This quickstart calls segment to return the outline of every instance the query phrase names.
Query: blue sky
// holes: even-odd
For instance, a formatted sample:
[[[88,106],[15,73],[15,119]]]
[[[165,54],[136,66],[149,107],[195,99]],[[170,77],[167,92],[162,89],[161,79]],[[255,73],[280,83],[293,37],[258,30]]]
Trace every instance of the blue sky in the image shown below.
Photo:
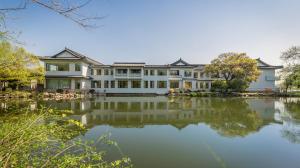
[[[104,19],[97,21],[97,25],[103,25],[96,29],[85,30],[67,19],[46,9],[33,5],[22,11],[9,13],[8,28],[21,33],[19,40],[25,42],[24,48],[38,55],[52,55],[62,50],[65,46],[109,65],[115,61],[140,61],[152,64],[166,64],[174,62],[180,57],[191,63],[208,63],[223,52],[245,52],[253,58],[260,58],[271,64],[281,64],[279,57],[281,52],[291,46],[300,44],[300,23],[299,0],[95,0],[82,10],[83,14],[104,16],[108,15]],[[0,7],[14,5],[18,0],[1,0]]]

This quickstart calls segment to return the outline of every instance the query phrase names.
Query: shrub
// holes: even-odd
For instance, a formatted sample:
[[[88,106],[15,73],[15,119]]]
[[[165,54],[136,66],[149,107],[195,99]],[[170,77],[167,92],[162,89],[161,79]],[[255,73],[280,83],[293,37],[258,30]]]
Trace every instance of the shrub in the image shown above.
[[[90,89],[89,92],[90,94],[94,94],[95,92],[95,90],[94,89]]]
[[[212,82],[212,84],[211,91],[213,92],[217,91],[224,92],[228,89],[228,85],[227,85],[226,81],[222,80],[216,80]]]
[[[63,89],[57,89],[56,92],[59,93],[63,93]]]
[[[236,79],[231,81],[228,83],[228,88],[234,91],[235,91],[239,92],[244,91],[249,87],[249,83],[243,80]]]

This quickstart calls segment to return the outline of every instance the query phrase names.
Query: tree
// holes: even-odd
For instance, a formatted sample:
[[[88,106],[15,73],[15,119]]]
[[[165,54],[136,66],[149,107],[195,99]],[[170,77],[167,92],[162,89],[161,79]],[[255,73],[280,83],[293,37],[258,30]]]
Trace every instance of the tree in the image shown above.
[[[24,48],[12,46],[10,43],[6,42],[1,42],[0,45],[0,88],[1,90],[4,85],[4,84],[8,82],[16,84],[18,86],[21,84],[25,85],[26,84],[30,83],[33,79],[37,80],[42,83],[44,76],[44,69],[40,64],[38,57],[26,51]]]
[[[229,89],[237,91],[242,91],[249,87],[250,83],[254,81],[256,81],[260,74],[260,73],[257,67],[257,63],[255,59],[252,59],[244,53],[224,53],[220,55],[215,59],[211,61],[211,64],[206,66],[205,69],[206,72],[211,74],[212,77],[215,77],[220,78],[224,80],[227,86],[226,91]]]
[[[284,62],[285,64],[285,66],[281,72],[281,76],[282,76],[284,82],[283,83],[286,93],[288,89],[293,87],[300,88],[300,46],[292,46],[292,47],[283,52],[282,53],[280,57]]]

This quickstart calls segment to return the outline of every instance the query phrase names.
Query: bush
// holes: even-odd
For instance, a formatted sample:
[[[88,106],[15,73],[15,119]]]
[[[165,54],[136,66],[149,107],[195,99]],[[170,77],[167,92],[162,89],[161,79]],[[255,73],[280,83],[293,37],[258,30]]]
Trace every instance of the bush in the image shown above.
[[[226,82],[227,81],[221,80],[216,80],[212,82],[212,84],[211,91],[213,92],[217,91],[221,92],[225,92],[227,90],[228,86]]]
[[[94,94],[95,92],[95,90],[94,89],[90,89],[89,92],[90,94]]]
[[[244,91],[249,87],[249,83],[243,80],[236,79],[231,81],[228,83],[228,88],[232,90],[232,91],[236,91],[239,92]]]
[[[63,89],[57,89],[56,92],[59,93],[63,93]]]

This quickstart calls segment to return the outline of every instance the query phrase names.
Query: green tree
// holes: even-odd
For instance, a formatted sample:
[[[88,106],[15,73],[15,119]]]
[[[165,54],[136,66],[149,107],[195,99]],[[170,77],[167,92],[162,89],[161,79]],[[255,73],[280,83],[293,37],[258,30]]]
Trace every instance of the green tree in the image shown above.
[[[206,66],[205,69],[206,72],[211,74],[212,77],[215,77],[220,78],[224,80],[227,87],[226,88],[226,92],[229,89],[237,91],[242,91],[248,88],[251,82],[256,81],[260,73],[257,67],[257,63],[255,59],[252,59],[244,53],[224,53],[220,55],[216,59],[212,60],[211,64]]]
[[[23,48],[14,46],[7,42],[0,42],[0,88],[1,90],[5,83],[11,83],[16,84],[16,86],[29,84],[32,80],[38,80],[38,82],[42,82],[44,77],[44,70],[39,61],[38,57],[28,52]]]
[[[292,47],[283,52],[282,53],[280,58],[284,61],[285,65],[285,66],[281,72],[281,75],[283,79],[283,85],[286,92],[287,92],[288,89],[293,88],[300,88],[300,46],[292,46]]]

